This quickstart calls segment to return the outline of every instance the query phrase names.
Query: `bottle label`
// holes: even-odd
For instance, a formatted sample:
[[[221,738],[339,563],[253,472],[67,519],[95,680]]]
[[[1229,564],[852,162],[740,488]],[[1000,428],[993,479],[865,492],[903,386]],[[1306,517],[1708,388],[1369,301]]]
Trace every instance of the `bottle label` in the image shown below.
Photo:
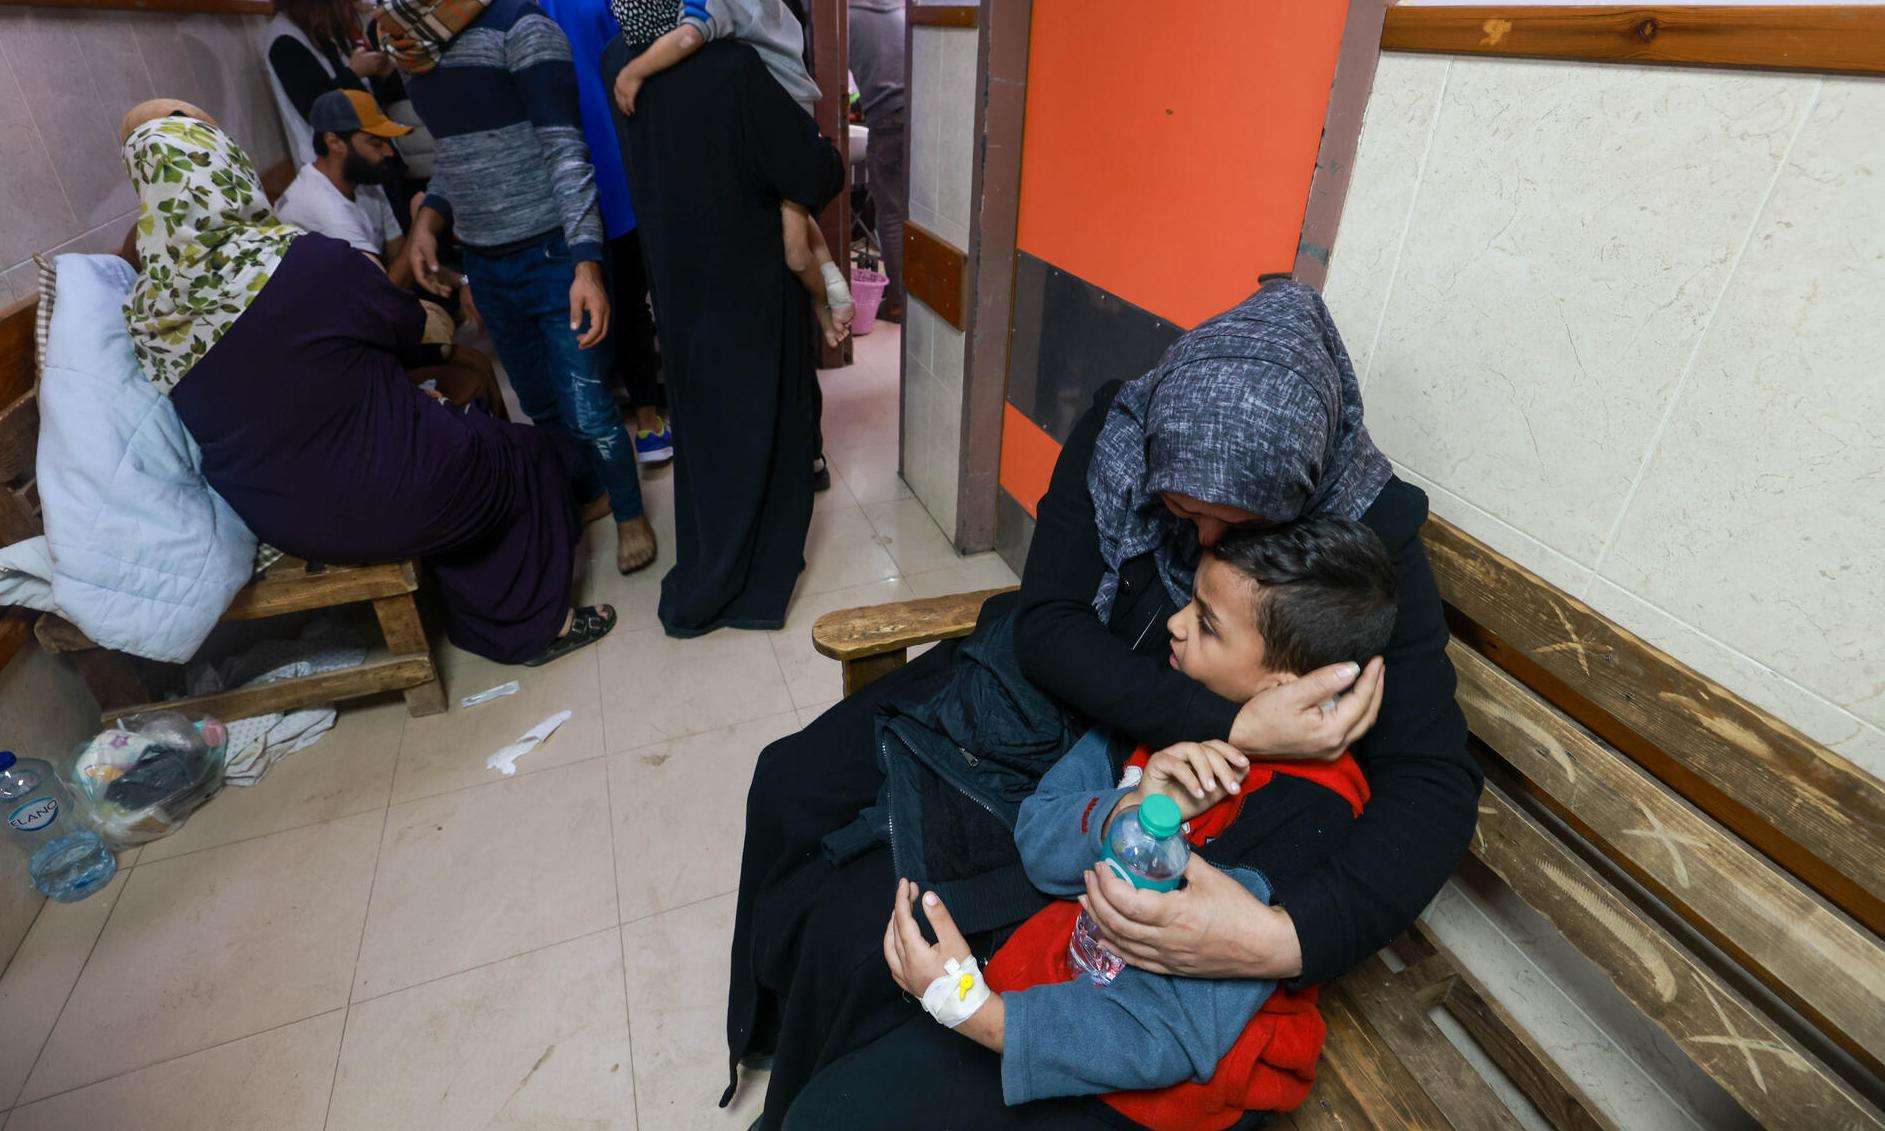
[[[8,825],[15,830],[25,832],[37,831],[46,828],[55,821],[59,813],[58,799],[50,794],[25,801],[14,809],[8,816]]]

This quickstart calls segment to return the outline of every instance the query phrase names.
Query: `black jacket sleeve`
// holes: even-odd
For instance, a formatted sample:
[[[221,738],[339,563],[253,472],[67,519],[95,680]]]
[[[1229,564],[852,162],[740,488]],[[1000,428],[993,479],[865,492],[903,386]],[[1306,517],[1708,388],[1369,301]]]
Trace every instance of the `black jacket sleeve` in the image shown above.
[[[1057,461],[1048,492],[1037,506],[1036,527],[1024,569],[1014,632],[1021,671],[1040,688],[1092,721],[1104,723],[1156,748],[1180,741],[1227,737],[1239,707],[1171,668],[1164,658],[1137,654],[1103,624],[1091,602],[1105,571],[1094,511],[1087,486],[1087,472],[1097,438],[1119,384],[1106,386],[1070,435]]]
[[[357,75],[342,62],[337,75],[330,76],[307,46],[288,35],[279,35],[270,46],[268,53],[269,63],[287,96],[304,121],[308,120],[313,102],[322,94],[330,90],[346,88],[365,89]],[[298,164],[313,158],[312,153],[293,155]]]
[[[749,47],[728,45],[748,56],[742,68],[745,88],[743,110],[745,141],[749,152],[753,154],[759,177],[767,193],[803,206],[815,216],[842,189],[845,171],[836,149],[820,135],[816,122],[773,79],[756,53]]]
[[[1440,596],[1418,531],[1427,516],[1424,495],[1395,479],[1364,519],[1381,534],[1396,558],[1400,603],[1397,621],[1387,650],[1383,703],[1374,727],[1353,749],[1369,783],[1370,800],[1344,840],[1321,866],[1278,879],[1276,899],[1292,915],[1304,956],[1301,985],[1333,980],[1409,928],[1438,891],[1467,848],[1475,826],[1482,773],[1466,748],[1467,724],[1455,700],[1456,675],[1445,652],[1448,634]]]

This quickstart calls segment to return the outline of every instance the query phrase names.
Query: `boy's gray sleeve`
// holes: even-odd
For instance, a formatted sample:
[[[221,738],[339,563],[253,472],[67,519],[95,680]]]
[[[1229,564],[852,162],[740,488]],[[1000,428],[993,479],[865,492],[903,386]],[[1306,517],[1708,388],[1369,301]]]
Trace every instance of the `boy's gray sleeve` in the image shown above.
[[[1005,1011],[1002,1075],[1004,1101],[1010,1105],[1047,1098],[1167,1087],[1190,1080],[1207,1081],[1277,985],[1270,979],[1206,979],[1152,974],[1128,965],[1109,986],[1099,986],[1084,978],[1002,994]],[[1271,887],[1260,873],[1239,867],[1228,873],[1267,904]]]
[[[1034,793],[1021,804],[1014,836],[1025,870],[1032,884],[1043,893],[1063,898],[1075,896],[1084,891],[1083,873],[1100,858],[1106,818],[1129,789],[1112,788],[1114,779],[1109,753],[1110,732],[1096,727],[1085,734],[1046,774]]]
[[[742,0],[682,0],[679,26],[694,26],[706,42],[733,36],[739,25],[742,5]]]

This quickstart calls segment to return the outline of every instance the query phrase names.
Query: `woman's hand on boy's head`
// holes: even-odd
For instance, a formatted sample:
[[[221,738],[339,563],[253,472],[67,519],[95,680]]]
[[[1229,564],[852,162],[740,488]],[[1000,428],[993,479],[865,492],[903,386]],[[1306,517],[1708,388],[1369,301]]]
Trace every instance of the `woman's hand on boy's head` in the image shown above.
[[[1244,705],[1233,723],[1229,742],[1253,758],[1283,760],[1309,759],[1334,760],[1370,730],[1379,712],[1384,686],[1384,661],[1377,656],[1358,669],[1352,664],[1334,664],[1257,694]]]
[[[1152,792],[1164,793],[1178,804],[1183,819],[1190,820],[1238,791],[1250,765],[1250,759],[1235,747],[1220,739],[1201,743],[1181,742],[1154,753],[1148,760],[1143,781],[1138,794],[1140,798]]]
[[[906,992],[920,998],[936,978],[946,974],[945,961],[969,957],[971,950],[940,899],[933,892],[924,896],[924,911],[938,940],[934,946],[928,943],[916,921],[914,909],[919,887],[914,882],[900,879],[891,917],[884,937],[884,953],[893,978]]]

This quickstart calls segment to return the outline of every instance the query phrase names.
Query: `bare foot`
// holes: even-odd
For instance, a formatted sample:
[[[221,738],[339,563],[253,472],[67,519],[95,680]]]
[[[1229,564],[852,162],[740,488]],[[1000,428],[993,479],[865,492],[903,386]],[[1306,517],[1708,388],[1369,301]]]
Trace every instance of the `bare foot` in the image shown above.
[[[628,522],[618,523],[618,550],[617,559],[618,571],[623,574],[629,574],[644,568],[655,559],[657,551],[655,534],[647,518],[645,514]]]
[[[839,323],[835,312],[830,306],[815,303],[814,308],[826,345],[833,348],[842,343],[848,333],[848,319],[843,325]]]
[[[611,504],[609,495],[605,492],[595,499],[583,504],[580,511],[581,524],[585,526],[611,513]]]

